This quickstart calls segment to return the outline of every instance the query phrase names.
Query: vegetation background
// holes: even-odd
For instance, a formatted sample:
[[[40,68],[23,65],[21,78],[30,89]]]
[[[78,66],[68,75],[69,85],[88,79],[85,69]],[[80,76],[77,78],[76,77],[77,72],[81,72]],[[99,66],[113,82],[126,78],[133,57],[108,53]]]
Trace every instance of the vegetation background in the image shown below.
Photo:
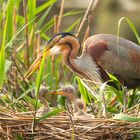
[[[106,87],[106,82],[99,90],[99,98],[92,97],[90,94],[82,84],[81,80],[77,77],[63,64],[61,56],[47,58],[42,61],[40,69],[38,72],[33,74],[29,79],[25,79],[24,76],[29,67],[43,48],[46,42],[55,34],[59,32],[71,32],[76,34],[88,7],[91,1],[92,0],[65,0],[67,1],[49,0],[45,1],[41,0],[0,0],[0,42],[1,46],[0,51],[0,102],[1,124],[6,115],[11,116],[29,115],[29,116],[33,117],[32,130],[33,135],[37,121],[36,115],[38,110],[44,105],[40,99],[39,89],[41,85],[45,85],[50,91],[59,89],[63,85],[69,84],[73,86],[77,83],[79,91],[77,93],[78,97],[82,96],[85,102],[90,109],[90,113],[97,117],[113,118],[115,114],[125,113],[116,118],[123,121],[135,122],[139,122],[140,93],[139,89],[128,91],[126,96],[124,93],[124,89],[116,78],[112,76],[112,80],[119,86],[123,88],[116,90],[111,87]],[[100,1],[94,11],[91,7],[85,21],[84,20],[84,25],[78,36],[82,43],[86,36],[102,33],[117,34],[118,30],[120,35],[137,43],[140,42],[138,33],[140,21],[139,16],[140,9],[139,7],[140,3],[138,0],[134,1],[130,0],[118,0],[114,1],[110,0]],[[47,95],[44,98],[53,109],[48,113],[44,114],[38,121],[44,120],[50,116],[54,116],[66,111],[65,98],[61,96]],[[3,123],[3,132],[0,137],[5,138],[9,137],[5,130],[7,127]],[[110,102],[116,95],[119,99],[112,106]],[[105,94],[105,101],[100,100]],[[139,137],[138,131],[134,133]],[[92,111],[91,105],[94,107],[94,111]],[[104,107],[106,112],[104,115]]]

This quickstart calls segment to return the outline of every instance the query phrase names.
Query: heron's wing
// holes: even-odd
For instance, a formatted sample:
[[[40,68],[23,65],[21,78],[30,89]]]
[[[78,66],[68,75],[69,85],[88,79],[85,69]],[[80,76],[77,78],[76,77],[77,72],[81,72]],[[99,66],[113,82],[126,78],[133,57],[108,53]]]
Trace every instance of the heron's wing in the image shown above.
[[[107,48],[100,56],[98,62],[101,66],[102,67],[110,73],[119,75],[120,76],[126,78],[140,78],[140,46],[132,42],[122,38],[119,38],[118,43],[117,45],[117,38],[114,36],[109,36],[103,39],[107,42]]]

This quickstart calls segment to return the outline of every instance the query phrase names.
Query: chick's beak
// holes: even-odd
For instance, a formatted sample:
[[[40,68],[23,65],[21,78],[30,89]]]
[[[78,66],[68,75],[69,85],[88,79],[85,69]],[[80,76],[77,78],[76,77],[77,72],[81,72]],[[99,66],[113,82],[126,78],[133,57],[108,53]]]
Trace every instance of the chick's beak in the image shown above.
[[[61,91],[57,90],[59,91],[56,90],[54,91],[48,92],[51,94],[60,95],[65,96],[65,92]]]
[[[70,93],[62,89],[58,90],[57,90],[49,92],[50,94],[61,95],[65,97],[67,97],[71,100],[73,100],[73,95]]]
[[[45,58],[47,55],[50,55],[50,50],[52,49],[48,48],[45,48],[44,51],[39,54],[39,55],[30,67],[26,73],[25,72],[24,78],[27,78],[34,72],[38,69],[41,63],[43,57],[45,54]]]

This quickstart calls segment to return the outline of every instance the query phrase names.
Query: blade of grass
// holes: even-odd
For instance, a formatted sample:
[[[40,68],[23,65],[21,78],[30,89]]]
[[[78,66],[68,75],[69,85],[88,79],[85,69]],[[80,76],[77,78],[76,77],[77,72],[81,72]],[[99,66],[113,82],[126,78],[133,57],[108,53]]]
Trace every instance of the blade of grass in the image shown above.
[[[37,108],[38,96],[40,87],[42,79],[43,79],[43,74],[45,61],[46,56],[44,51],[43,55],[43,59],[42,57],[40,68],[39,71],[37,75],[36,84],[36,106]]]
[[[106,105],[105,94],[107,83],[106,81],[105,83],[104,83],[100,86],[99,93],[102,97],[102,102],[101,102],[103,109],[103,116],[107,119],[108,118],[107,109]]]
[[[32,86],[27,90],[23,93],[22,92],[21,96],[9,103],[7,107],[6,106],[5,111],[7,109],[14,104],[19,102],[19,100],[21,100],[23,98],[31,91],[35,88],[35,85]]]
[[[118,22],[117,32],[117,36],[119,36],[120,32],[120,28],[121,28],[122,21],[127,21],[128,24],[132,30],[139,44],[140,44],[140,38],[139,34],[136,29],[134,25],[131,20],[127,17],[122,17]]]
[[[13,14],[14,4],[14,0],[9,0],[7,4],[6,14],[7,22],[6,29],[7,27],[6,31],[7,29],[6,34],[6,42],[5,43],[9,41],[9,39],[10,41],[13,36],[13,24],[14,26],[13,21]]]
[[[39,71],[37,75],[36,82],[36,88],[35,92],[36,100],[35,106],[34,119],[32,126],[32,134],[35,134],[34,133],[34,132],[36,121],[36,115],[38,104],[39,88],[40,89],[41,82],[43,78],[44,65],[45,63],[46,54],[44,53],[46,53],[44,50],[42,61],[41,59],[41,63]],[[33,135],[31,135],[33,136],[35,135]]]
[[[81,14],[85,12],[85,10],[77,11],[74,10],[70,11],[66,13],[63,15],[64,17],[76,15]]]
[[[55,3],[56,2],[58,1],[56,0],[50,0],[40,6],[38,8],[37,6],[36,13],[37,14],[38,14],[44,10],[48,7]]]
[[[5,73],[8,71],[12,63],[12,61],[8,60],[6,60],[5,65]]]
[[[12,38],[7,44],[6,43],[5,50],[9,45],[10,47],[10,45],[13,41],[21,32],[22,31],[27,27],[25,26],[27,26],[33,22],[37,17],[35,17],[35,18],[22,27],[21,28]]]
[[[36,0],[28,0],[28,4],[27,2],[28,8],[28,21],[31,21],[36,15]],[[31,31],[34,25],[34,21],[30,24],[29,25],[29,31]]]
[[[48,23],[44,25],[41,29],[41,33],[45,33],[47,31],[52,27],[53,27],[54,23],[54,18],[51,19],[51,20],[47,22]]]
[[[44,25],[41,29],[41,33],[45,33],[47,31],[51,28],[53,27],[54,23],[54,18],[51,19],[51,20],[47,22],[48,23]],[[70,11],[66,13],[62,16],[64,17],[74,15],[80,14],[84,11],[74,12],[76,11]]]
[[[66,110],[63,108],[57,108],[53,110],[54,111],[49,112],[38,119],[37,122],[38,122],[47,118],[58,115],[60,113],[64,112]]]
[[[42,32],[41,37],[43,37],[46,41],[50,40],[50,37],[43,33]]]
[[[134,117],[130,115],[122,114],[116,114],[113,118],[113,119],[122,121],[131,122],[140,122],[140,117]]]
[[[80,18],[78,19],[70,26],[65,30],[65,32],[69,32],[73,30],[73,28],[75,28],[79,23],[81,19]]]
[[[37,25],[37,29],[40,29],[44,22],[46,18],[53,6],[52,4],[45,12],[41,17],[39,20]]]
[[[12,29],[13,28],[11,24],[12,22],[12,17],[11,12],[12,14],[11,9],[13,9],[14,2],[13,0],[9,0],[7,4],[7,8],[6,19],[4,27],[3,34],[2,45],[0,51],[0,90],[2,87],[4,82],[5,72],[5,43],[6,45],[7,34],[9,34],[8,37],[8,41],[11,37],[11,34],[10,33]]]
[[[13,1],[15,2],[15,6],[19,9],[20,8],[21,0],[15,0],[17,1]]]
[[[91,99],[86,88],[85,87],[81,82],[81,79],[80,78],[76,76],[75,79],[78,83],[79,90],[82,96],[82,97],[87,104],[89,104],[91,101]]]
[[[25,23],[25,18],[23,16],[17,15],[17,20],[19,27],[24,25]]]
[[[4,82],[5,72],[5,52],[4,47],[3,45],[0,51],[0,90],[2,87]]]

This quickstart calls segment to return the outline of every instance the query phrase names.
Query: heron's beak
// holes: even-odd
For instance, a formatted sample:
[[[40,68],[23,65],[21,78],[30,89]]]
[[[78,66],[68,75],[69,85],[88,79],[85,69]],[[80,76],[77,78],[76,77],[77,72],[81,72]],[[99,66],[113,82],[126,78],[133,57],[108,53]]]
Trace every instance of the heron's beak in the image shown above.
[[[43,52],[41,52],[37,58],[30,67],[26,73],[25,72],[24,78],[27,78],[34,72],[38,69],[41,63],[43,56],[45,57],[51,55],[60,54],[60,50],[59,46],[55,45],[57,46],[53,46],[52,48],[49,47],[45,48]]]
[[[56,45],[59,40],[61,39],[61,35],[60,35],[56,37],[51,41],[49,42],[48,43],[44,50],[40,54],[30,67],[28,71],[25,73],[24,78],[25,78],[29,77],[32,73],[38,69],[41,63],[43,57],[46,57],[48,55],[55,54],[59,54],[60,53],[60,49],[59,46]]]
[[[41,52],[37,58],[33,63],[25,74],[24,77],[25,78],[29,77],[30,75],[38,69],[41,63],[43,57],[45,54],[45,58],[47,55],[50,55],[50,48],[45,48],[43,52]]]

